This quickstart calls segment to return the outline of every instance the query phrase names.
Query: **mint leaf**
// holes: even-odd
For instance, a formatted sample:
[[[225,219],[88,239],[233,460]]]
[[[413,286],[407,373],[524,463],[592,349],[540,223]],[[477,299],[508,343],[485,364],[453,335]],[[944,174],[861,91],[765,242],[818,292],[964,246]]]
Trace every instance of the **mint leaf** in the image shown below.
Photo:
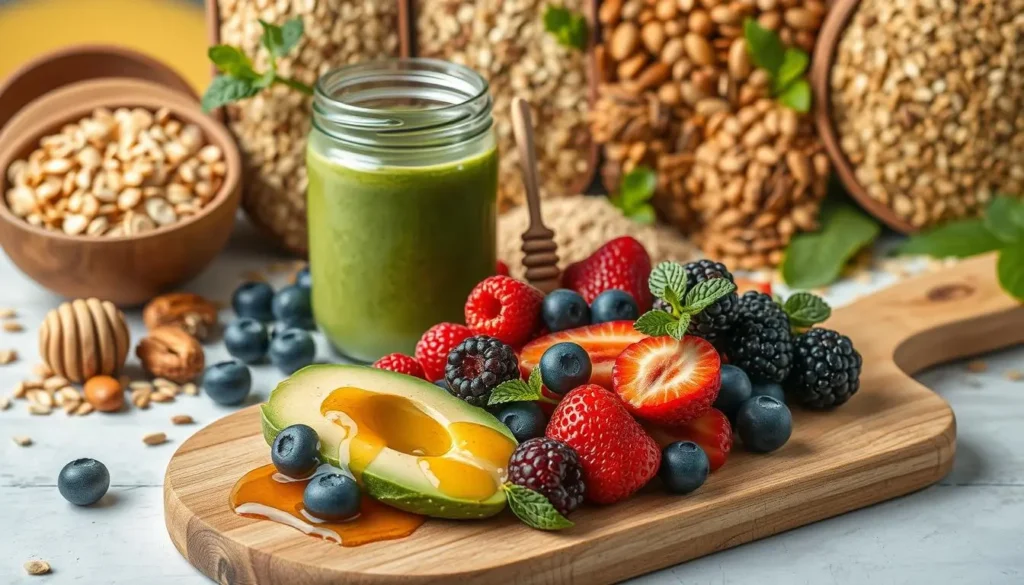
[[[1024,242],[1020,242],[1012,246],[1004,249],[999,254],[997,265],[997,273],[1000,284],[1007,293],[1018,300],[1024,302]]]
[[[272,56],[271,62],[273,67],[274,59],[285,54],[282,50],[284,45],[283,32],[281,27],[261,19],[257,20],[263,29],[263,33],[261,37],[261,43]]]
[[[949,257],[964,258],[999,249],[1005,246],[1004,242],[989,230],[981,218],[974,218],[950,222],[936,228],[911,236],[899,250],[899,253],[909,255],[926,255],[938,258],[945,258]]]
[[[511,510],[519,519],[532,528],[540,530],[559,530],[575,526],[572,522],[560,514],[546,497],[542,494],[533,490],[511,483],[505,483],[503,487]]]
[[[1003,241],[1009,243],[1024,241],[1024,201],[1007,196],[1003,195],[996,197],[987,207],[984,218],[984,225],[990,232]]]
[[[686,335],[691,319],[691,313],[682,313],[676,323],[668,327],[668,335],[677,340],[681,340]]]
[[[683,266],[678,263],[667,261],[663,261],[656,266],[652,271],[649,279],[649,287],[652,293],[655,297],[665,299],[665,290],[669,288],[675,293],[677,298],[683,298],[686,293],[686,274]]]
[[[548,5],[543,16],[544,29],[553,35],[559,43],[565,46],[581,50],[586,49],[589,38],[589,29],[585,17],[566,8]]]
[[[785,50],[779,37],[776,33],[763,27],[755,20],[747,18],[744,23],[744,34],[748,52],[755,66],[767,70],[773,78],[777,78],[785,58]]]
[[[217,75],[202,97],[201,106],[204,112],[209,112],[230,103],[256,95],[261,89],[255,86],[252,80],[244,78],[231,77],[224,75]]]
[[[805,52],[796,48],[786,48],[784,54],[783,59],[776,77],[773,82],[775,94],[781,93],[786,89],[794,82],[800,79],[806,71],[809,63],[809,55]]]
[[[788,108],[800,113],[808,113],[811,107],[812,95],[810,84],[805,78],[794,82],[781,92],[777,97],[779,103]]]
[[[736,290],[736,285],[725,278],[714,278],[699,283],[693,288],[687,292],[683,312],[691,315],[699,313],[714,303],[720,298]]]
[[[641,205],[648,202],[652,197],[656,189],[657,183],[657,173],[645,166],[638,166],[623,177],[620,188],[620,197],[622,201],[623,208],[628,214]]]
[[[783,307],[784,312],[789,316],[790,322],[793,327],[806,328],[825,321],[831,316],[831,308],[823,299],[813,294],[805,292],[798,292],[788,298]]]
[[[670,335],[678,320],[677,318],[663,311],[656,310],[652,310],[640,316],[634,324],[634,329],[649,336],[659,336]]]
[[[627,215],[627,217],[634,222],[646,225],[653,225],[656,221],[656,216],[654,208],[652,205],[645,203],[632,210]]]
[[[239,48],[228,45],[216,45],[208,48],[208,56],[210,60],[217,68],[220,72],[231,76],[251,79],[255,79],[259,78],[259,74],[254,71],[252,61]]]
[[[665,292],[663,300],[667,302],[672,308],[674,317],[681,314],[682,300],[671,288],[665,288]]]
[[[874,241],[881,231],[880,225],[849,202],[832,196],[823,203],[819,216],[821,226],[818,232],[796,234],[787,247],[781,268],[783,279],[792,288],[809,289],[828,285],[837,279],[846,263],[860,250]]]
[[[278,56],[283,56],[290,52],[299,42],[304,33],[304,24],[301,18],[297,17],[285,22],[281,28],[281,44],[280,48],[281,52]]]
[[[536,366],[531,373],[527,382],[520,379],[506,381],[497,386],[492,392],[488,400],[488,405],[494,405],[515,402],[537,401],[543,398],[541,389],[542,385],[540,368]]]

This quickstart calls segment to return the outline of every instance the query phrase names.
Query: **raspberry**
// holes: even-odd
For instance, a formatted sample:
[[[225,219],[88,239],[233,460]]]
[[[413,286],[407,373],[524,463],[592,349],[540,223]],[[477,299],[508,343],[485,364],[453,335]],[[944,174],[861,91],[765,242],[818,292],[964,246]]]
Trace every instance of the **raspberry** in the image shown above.
[[[503,260],[498,260],[497,263],[496,274],[506,276],[510,276],[510,271],[508,266]]]
[[[464,340],[449,353],[444,376],[449,388],[449,392],[474,406],[483,407],[487,405],[491,392],[503,382],[520,378],[518,359],[512,348],[498,339],[486,336],[475,336]]]
[[[510,345],[518,347],[530,340],[534,331],[539,328],[541,306],[544,296],[539,290],[527,284],[507,276],[498,276],[486,278],[472,290],[465,306],[466,323],[475,333],[494,337]]]
[[[463,325],[451,323],[440,323],[428,329],[417,343],[415,349],[415,357],[422,366],[428,380],[436,380],[443,378],[448,355],[454,347],[473,334],[469,328]]]
[[[537,437],[529,440],[519,445],[512,455],[508,465],[508,479],[511,483],[542,493],[563,516],[567,516],[583,503],[585,492],[585,484],[583,480],[583,472],[577,453],[566,443],[551,438]]]
[[[371,365],[375,368],[400,373],[426,380],[425,374],[423,369],[419,362],[413,357],[399,353],[393,353],[380,358]]]

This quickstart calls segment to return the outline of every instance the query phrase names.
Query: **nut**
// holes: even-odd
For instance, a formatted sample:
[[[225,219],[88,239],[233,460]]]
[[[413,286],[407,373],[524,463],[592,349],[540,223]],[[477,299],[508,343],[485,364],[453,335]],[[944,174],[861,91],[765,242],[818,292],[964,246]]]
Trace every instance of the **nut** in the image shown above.
[[[189,425],[194,423],[193,418],[189,415],[180,414],[172,417],[171,420],[172,424],[177,425]]]
[[[101,375],[89,379],[84,386],[84,395],[87,402],[100,412],[116,412],[122,409],[124,405],[124,391],[119,381],[111,376]]]
[[[203,349],[198,340],[176,326],[162,326],[154,329],[139,343],[136,352],[145,370],[152,375],[168,379],[178,383],[185,383],[193,380],[202,373],[205,361]]]
[[[154,446],[162,444],[167,442],[167,437],[165,433],[161,432],[154,433],[149,433],[143,437],[143,441],[146,445],[150,446]]]
[[[24,566],[25,571],[30,575],[37,576],[47,574],[51,572],[51,567],[46,561],[38,560],[32,560],[25,563]]]
[[[48,313],[39,331],[39,345],[41,358],[54,373],[64,379],[63,386],[69,382],[80,383],[96,375],[117,375],[125,361],[129,347],[129,331],[123,315],[112,303],[92,298],[64,303]]]
[[[16,435],[12,437],[13,440],[18,446],[25,447],[31,446],[33,444],[33,440],[27,436]]]
[[[143,320],[147,328],[151,330],[161,326],[170,325],[178,326],[201,341],[205,340],[216,328],[218,321],[218,314],[217,309],[210,301],[199,295],[191,293],[170,293],[156,297],[147,304],[143,311]]]

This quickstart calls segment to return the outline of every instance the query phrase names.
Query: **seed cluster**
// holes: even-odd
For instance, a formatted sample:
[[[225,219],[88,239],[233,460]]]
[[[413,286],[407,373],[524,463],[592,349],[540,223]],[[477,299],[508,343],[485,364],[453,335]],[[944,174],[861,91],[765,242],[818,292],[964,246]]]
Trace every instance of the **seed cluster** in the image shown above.
[[[839,44],[831,77],[832,109],[844,153],[856,169],[856,177],[868,194],[917,228],[954,218],[975,215],[995,193],[1024,194],[1024,0],[976,1],[938,0],[865,0],[860,3]]]
[[[134,236],[197,214],[218,192],[226,174],[222,151],[217,145],[208,144],[199,126],[178,121],[165,108],[154,112],[142,108],[109,110],[99,107],[89,116],[62,128],[60,133],[44,137],[27,159],[14,161],[6,171],[11,188],[6,191],[6,202],[13,213],[33,225],[75,236],[100,236],[111,237]]]

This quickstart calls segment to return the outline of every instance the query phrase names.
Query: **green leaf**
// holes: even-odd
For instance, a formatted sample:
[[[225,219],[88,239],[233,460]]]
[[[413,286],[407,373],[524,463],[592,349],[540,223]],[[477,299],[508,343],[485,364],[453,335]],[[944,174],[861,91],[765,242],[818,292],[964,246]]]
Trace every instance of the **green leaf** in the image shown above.
[[[488,400],[488,405],[494,405],[512,402],[524,402],[541,400],[542,396],[541,387],[542,385],[540,367],[533,369],[527,382],[519,379],[515,380],[510,380],[502,383],[493,390]]]
[[[805,52],[796,48],[786,48],[784,53],[783,60],[781,64],[777,75],[773,81],[774,91],[777,93],[781,93],[793,83],[801,78],[806,71],[809,63],[809,55]]]
[[[950,222],[936,228],[911,236],[899,250],[899,253],[909,255],[926,255],[938,258],[954,257],[959,258],[969,257],[1002,248],[1006,244],[989,230],[981,218],[973,218]]]
[[[208,48],[208,56],[210,60],[217,68],[220,72],[230,76],[251,79],[255,79],[259,78],[259,74],[254,71],[252,61],[239,48],[228,45],[216,45]]]
[[[1020,243],[1004,249],[999,253],[997,264],[997,273],[1000,284],[1007,293],[1018,300],[1024,302],[1024,243]]]
[[[878,222],[847,201],[833,197],[825,200],[819,215],[821,227],[818,232],[797,234],[790,243],[786,251],[781,270],[784,281],[792,288],[809,289],[828,285],[838,278],[844,265],[860,250],[874,241],[882,230]]]
[[[620,192],[623,208],[628,214],[639,206],[649,201],[654,194],[657,184],[657,174],[651,169],[645,166],[639,166],[622,177]]]
[[[754,64],[758,67],[767,70],[773,78],[777,78],[785,58],[785,50],[779,37],[776,33],[763,27],[753,19],[747,18],[744,23],[744,34],[748,51]]]
[[[272,57],[271,62],[273,63],[274,59],[284,54],[282,50],[284,46],[283,31],[281,27],[261,19],[257,21],[263,27],[263,33],[261,37],[261,43],[268,51]]]
[[[714,303],[720,298],[736,290],[736,285],[725,278],[713,278],[699,283],[693,288],[687,292],[684,306],[682,312],[692,315],[699,313]]]
[[[669,335],[674,328],[679,319],[663,311],[653,310],[640,316],[634,324],[634,329],[647,335],[654,336],[660,336]]]
[[[809,82],[805,79],[801,79],[794,82],[777,96],[777,101],[784,106],[797,112],[802,113],[806,113],[810,111],[812,98],[812,92]]]
[[[669,327],[668,334],[676,340],[681,340],[686,335],[691,319],[691,314],[687,313],[682,313],[677,321],[674,325]]]
[[[586,50],[589,38],[589,29],[584,16],[563,7],[548,5],[543,16],[545,30],[553,35],[561,45],[580,50]]]
[[[984,217],[984,225],[989,231],[1003,241],[1009,243],[1018,242],[1024,240],[1024,200],[1011,197],[1004,195],[996,197],[988,206]]]
[[[627,217],[634,222],[646,225],[653,225],[656,221],[656,216],[654,208],[652,205],[645,203],[639,206],[628,213]]]
[[[304,24],[301,18],[297,17],[285,22],[281,29],[281,52],[279,56],[283,56],[290,52],[299,42],[304,33]]]
[[[649,287],[653,295],[658,298],[665,299],[665,288],[670,288],[676,293],[676,297],[682,299],[686,293],[686,274],[683,266],[678,263],[669,261],[664,261],[655,266],[651,273],[649,280]]]
[[[213,81],[202,97],[201,104],[203,111],[209,112],[225,105],[254,96],[259,92],[260,88],[255,86],[252,80],[222,75],[218,75]]]
[[[673,310],[673,316],[677,316],[681,314],[682,300],[671,288],[666,287],[664,290],[665,292],[663,300],[670,304]]]
[[[572,527],[573,523],[559,513],[547,498],[542,494],[533,490],[511,483],[507,483],[503,486],[511,510],[519,519],[532,528],[540,530],[559,530]]]
[[[824,300],[816,295],[805,292],[798,292],[788,298],[783,307],[784,312],[789,316],[790,322],[793,327],[806,328],[825,321],[831,316],[831,308]]]

